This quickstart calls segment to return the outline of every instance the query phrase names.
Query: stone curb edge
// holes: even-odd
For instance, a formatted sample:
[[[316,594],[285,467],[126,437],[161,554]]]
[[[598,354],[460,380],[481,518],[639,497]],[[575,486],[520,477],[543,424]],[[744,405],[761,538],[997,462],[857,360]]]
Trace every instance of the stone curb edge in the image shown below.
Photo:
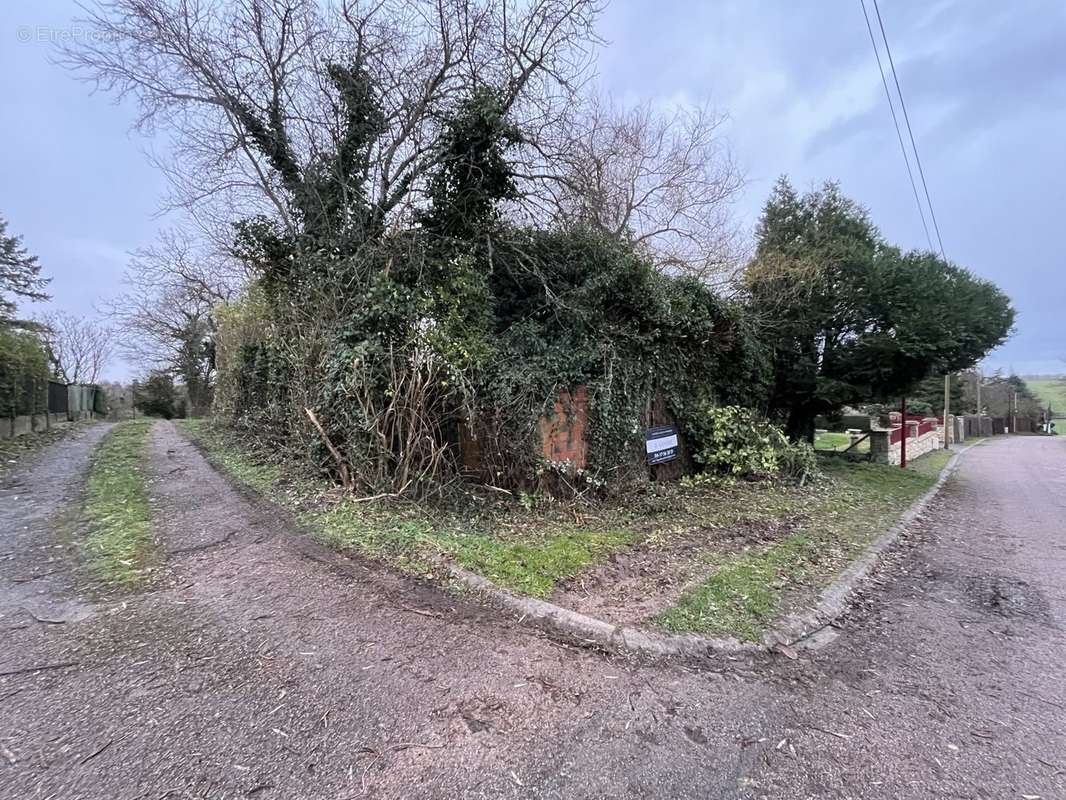
[[[765,632],[761,643],[744,642],[734,638],[714,638],[691,634],[671,634],[612,624],[539,599],[513,594],[481,576],[454,565],[447,568],[451,577],[463,586],[478,593],[495,605],[519,615],[520,621],[531,620],[552,633],[586,644],[598,646],[610,651],[635,653],[655,657],[689,657],[752,654],[771,650],[781,645],[791,646],[830,624],[844,612],[855,589],[875,569],[884,551],[894,544],[910,523],[919,516],[937,495],[956,468],[960,457],[981,441],[959,450],[941,471],[935,484],[906,510],[895,524],[879,537],[821,593],[814,607],[803,613],[792,615]]]
[[[983,443],[979,441],[969,445],[956,452],[941,471],[935,484],[909,507],[891,527],[870,544],[862,555],[851,563],[820,595],[814,606],[804,612],[788,616],[775,626],[764,633],[763,644],[770,649],[778,644],[793,645],[835,621],[847,610],[850,600],[858,585],[872,573],[879,563],[884,552],[896,543],[905,530],[928,506],[939,493],[948,479],[954,472],[962,455],[970,449]]]

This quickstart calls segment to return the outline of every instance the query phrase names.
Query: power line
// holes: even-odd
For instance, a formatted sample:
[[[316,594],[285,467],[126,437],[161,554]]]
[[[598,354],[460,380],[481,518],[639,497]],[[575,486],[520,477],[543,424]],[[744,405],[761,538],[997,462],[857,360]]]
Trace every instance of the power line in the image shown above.
[[[931,251],[933,247],[923,208],[919,197],[908,154],[902,136],[894,104],[888,84],[870,20],[864,0],[860,0],[883,85],[890,109],[898,140],[905,163],[914,198],[917,206],[927,241]]]
[[[930,214],[938,241],[942,258],[946,259],[941,236],[923,170],[910,122],[894,62],[888,42],[880,12],[877,0],[872,0],[875,10],[896,87],[912,147]]]

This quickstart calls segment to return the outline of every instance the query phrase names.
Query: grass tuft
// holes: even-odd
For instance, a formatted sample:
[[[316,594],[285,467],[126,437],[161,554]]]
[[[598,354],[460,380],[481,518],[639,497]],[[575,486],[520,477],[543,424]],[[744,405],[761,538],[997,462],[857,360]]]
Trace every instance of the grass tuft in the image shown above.
[[[100,443],[92,458],[86,490],[84,512],[89,524],[85,550],[89,566],[104,581],[129,588],[135,587],[145,579],[147,567],[153,562],[155,554],[152,533],[152,517],[143,471],[147,437],[152,424],[148,419],[119,423]]]
[[[822,490],[821,497],[807,506],[807,519],[794,533],[777,542],[712,561],[713,572],[708,578],[682,595],[676,605],[659,615],[656,622],[669,631],[735,637],[745,641],[758,641],[763,630],[781,614],[783,601],[789,593],[808,593],[827,584],[834,575],[895,521],[905,508],[933,485],[934,478],[921,472],[870,463],[853,463],[833,459],[823,465],[831,480]]]

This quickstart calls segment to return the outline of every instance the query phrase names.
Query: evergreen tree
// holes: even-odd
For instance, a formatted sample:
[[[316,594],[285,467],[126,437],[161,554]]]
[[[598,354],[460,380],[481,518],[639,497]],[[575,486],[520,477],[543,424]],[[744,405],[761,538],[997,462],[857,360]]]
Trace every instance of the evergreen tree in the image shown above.
[[[927,377],[968,368],[1007,338],[1015,316],[1008,299],[996,286],[930,252],[903,253],[885,242],[865,211],[831,183],[800,198],[784,178],[777,183],[758,226],[756,256],[746,271],[746,285],[755,310],[761,315],[763,334],[774,355],[774,380],[769,404],[771,412],[783,421],[790,438],[812,440],[815,416],[833,413],[843,405],[890,401],[915,390]]]
[[[23,245],[20,236],[7,236],[7,221],[0,216],[0,326],[9,325],[15,322],[16,301],[12,298],[21,298],[33,301],[48,300],[49,296],[42,291],[50,280],[41,276],[41,267],[36,256],[28,254]]]

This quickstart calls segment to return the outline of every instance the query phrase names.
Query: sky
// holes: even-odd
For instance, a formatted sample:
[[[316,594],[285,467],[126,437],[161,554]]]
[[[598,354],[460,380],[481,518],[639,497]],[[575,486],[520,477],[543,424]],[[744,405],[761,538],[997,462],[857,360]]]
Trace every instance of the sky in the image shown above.
[[[1066,4],[1055,0],[947,0],[941,1],[881,0],[881,9],[947,257],[998,284],[1010,295],[1018,312],[1015,336],[987,359],[983,367],[1026,374],[1066,372],[1066,296],[1060,228],[1066,204]],[[787,174],[799,189],[832,179],[867,209],[887,240],[905,248],[928,248],[901,154],[859,0],[695,2],[679,0],[614,0],[601,19],[600,32],[608,42],[599,57],[597,82],[618,100],[672,105],[708,101],[730,117],[726,136],[749,181],[735,211],[750,231],[777,176]],[[158,214],[166,183],[146,154],[161,145],[132,130],[133,107],[97,93],[50,60],[53,39],[92,33],[72,26],[78,10],[72,0],[10,0],[0,5],[0,86],[4,123],[0,129],[0,213],[53,278],[51,306],[87,315],[118,294],[128,252],[150,244],[167,221]],[[109,378],[128,378],[130,366],[117,361]]]

